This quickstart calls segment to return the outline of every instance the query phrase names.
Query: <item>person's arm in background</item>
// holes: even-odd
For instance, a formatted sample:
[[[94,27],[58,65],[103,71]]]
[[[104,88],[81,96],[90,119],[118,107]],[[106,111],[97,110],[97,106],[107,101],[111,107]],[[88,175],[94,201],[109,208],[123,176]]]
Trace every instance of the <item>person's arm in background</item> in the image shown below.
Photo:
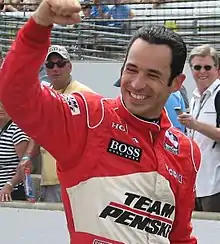
[[[36,156],[40,153],[40,147],[34,140],[30,138],[30,140],[22,158],[27,157],[25,158],[29,158],[31,159]]]
[[[20,161],[20,163],[17,168],[17,172],[21,175],[22,179],[24,178],[24,170],[26,167],[31,168],[32,168],[32,159],[40,154],[40,147],[34,140],[30,138],[29,142]]]
[[[0,74],[0,98],[7,112],[15,123],[40,145],[44,147],[58,161],[65,162],[74,157],[79,157],[83,151],[86,140],[87,130],[85,105],[83,99],[78,95],[67,95],[69,96],[60,95],[50,89],[45,87],[41,87],[38,78],[38,74],[41,66],[46,56],[50,43],[49,39],[52,26],[48,26],[48,19],[53,23],[54,14],[52,14],[51,7],[47,1],[43,1],[31,19],[21,28],[13,45],[6,58]],[[81,10],[77,3],[71,1],[69,11]],[[66,170],[75,165],[61,164],[61,169]],[[58,19],[66,18],[59,16]],[[81,136],[77,136],[79,132]],[[73,6],[71,9],[71,3]]]
[[[15,131],[12,139],[14,144],[15,150],[19,159],[20,160],[21,160],[27,147],[29,138],[25,135],[25,133],[20,130],[22,129],[17,128],[16,131]],[[16,171],[16,173],[12,178],[10,181],[8,181],[0,191],[0,201],[11,201],[11,194],[15,186],[19,184],[19,183],[23,181],[23,178],[20,172]]]
[[[26,135],[26,139],[25,141],[17,142],[17,139],[16,138],[14,139],[15,147],[16,152],[21,163],[23,157],[24,157],[25,152],[29,142],[28,140],[29,140],[27,136]],[[19,173],[17,172],[13,178],[12,178],[11,182],[13,186],[14,186],[21,182],[23,179]]]
[[[207,137],[213,140],[213,141],[220,142],[220,128],[218,128],[215,126],[202,122],[199,121],[192,116],[192,115],[186,113],[178,116],[178,120],[181,121],[179,122],[188,128],[194,131],[197,131]]]

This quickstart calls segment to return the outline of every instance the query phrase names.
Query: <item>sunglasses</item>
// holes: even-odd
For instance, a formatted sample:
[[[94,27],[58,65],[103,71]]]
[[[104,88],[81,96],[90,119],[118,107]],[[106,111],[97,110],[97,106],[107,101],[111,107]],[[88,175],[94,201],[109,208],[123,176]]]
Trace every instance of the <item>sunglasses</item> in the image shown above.
[[[56,62],[54,62],[50,61],[45,63],[46,68],[51,69],[53,69],[56,64],[58,68],[63,68],[68,62],[69,61],[63,60],[62,61],[60,60]]]
[[[203,68],[204,70],[209,71],[214,67],[210,65],[205,65],[203,66],[199,65],[195,65],[193,66],[192,66],[194,70],[199,71]]]

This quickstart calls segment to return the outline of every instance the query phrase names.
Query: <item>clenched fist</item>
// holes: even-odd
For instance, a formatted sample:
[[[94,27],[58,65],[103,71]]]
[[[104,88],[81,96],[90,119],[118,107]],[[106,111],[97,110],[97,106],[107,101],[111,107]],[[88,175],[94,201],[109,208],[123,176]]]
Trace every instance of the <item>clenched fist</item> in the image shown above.
[[[33,15],[34,20],[39,24],[43,26],[49,26],[53,24],[61,24],[68,25],[78,23],[80,22],[80,17],[79,12],[81,11],[81,7],[78,1],[76,0],[43,0]]]

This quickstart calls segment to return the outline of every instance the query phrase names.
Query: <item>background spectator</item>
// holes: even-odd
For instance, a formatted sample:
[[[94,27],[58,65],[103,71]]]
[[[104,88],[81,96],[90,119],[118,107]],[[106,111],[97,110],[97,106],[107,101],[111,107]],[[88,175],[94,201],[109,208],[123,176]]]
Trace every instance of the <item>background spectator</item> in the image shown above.
[[[190,134],[200,147],[202,155],[202,162],[197,176],[196,187],[196,210],[216,212],[220,212],[220,147],[218,143],[215,146],[215,142],[220,142],[220,129],[216,127],[216,121],[217,115],[215,107],[215,97],[220,89],[220,83],[218,70],[219,64],[217,51],[212,47],[208,45],[203,45],[194,48],[191,52],[189,58],[189,63],[191,67],[193,77],[197,87],[193,93],[193,96],[191,100],[191,109],[190,114],[183,114],[179,116],[180,122],[191,130]]]
[[[2,11],[5,12],[16,12],[22,9],[21,0],[4,0],[4,6]]]
[[[40,0],[23,0],[22,5],[22,10],[27,11],[35,11],[37,8],[40,2]]]
[[[178,92],[171,93],[165,105],[166,111],[167,109],[168,116],[170,119],[174,127],[180,130],[184,133],[185,133],[185,126],[181,124],[178,120],[178,116],[176,111],[175,110],[175,109],[179,109],[180,111],[185,112],[186,111],[184,101],[182,96],[180,92],[181,91],[176,91]]]
[[[21,200],[25,200],[25,195],[23,183],[23,175],[16,171],[17,167],[21,160],[28,143],[29,139],[27,135],[19,128],[18,128],[16,124],[11,121],[8,115],[4,109],[2,104],[0,102],[0,201]]]
[[[122,20],[131,19],[135,17],[135,13],[134,12],[130,7],[129,5],[120,4],[121,2],[121,0],[115,0],[115,5],[111,8],[109,13],[111,18],[117,20]],[[128,22],[119,21],[115,21],[112,25],[114,26],[121,27],[121,29],[123,29],[127,30],[128,28]]]
[[[84,3],[86,4],[82,5],[82,9],[84,17],[84,19],[89,19],[91,17],[91,13],[92,7],[90,3]]]
[[[110,15],[109,14],[110,9],[109,9],[108,5],[103,5],[101,2],[101,0],[94,0],[94,5],[92,7],[91,11],[90,18],[101,19],[109,19]],[[102,21],[104,22],[96,22],[96,24],[103,25],[108,25],[108,22],[106,21]]]

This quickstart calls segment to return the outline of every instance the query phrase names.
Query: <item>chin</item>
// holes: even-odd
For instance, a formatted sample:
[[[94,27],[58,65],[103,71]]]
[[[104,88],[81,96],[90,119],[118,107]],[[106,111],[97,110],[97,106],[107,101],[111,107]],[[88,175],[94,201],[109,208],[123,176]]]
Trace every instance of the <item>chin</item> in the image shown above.
[[[140,116],[144,116],[142,115],[145,114],[148,109],[142,108],[139,107],[141,106],[135,106],[137,105],[128,104],[130,105],[126,106],[129,112],[136,115]]]
[[[156,118],[160,116],[161,112],[161,111],[156,110],[155,106],[146,106],[146,105],[142,107],[143,106],[134,106],[130,104],[129,105],[127,108],[129,111],[131,113],[138,116],[146,118]]]

